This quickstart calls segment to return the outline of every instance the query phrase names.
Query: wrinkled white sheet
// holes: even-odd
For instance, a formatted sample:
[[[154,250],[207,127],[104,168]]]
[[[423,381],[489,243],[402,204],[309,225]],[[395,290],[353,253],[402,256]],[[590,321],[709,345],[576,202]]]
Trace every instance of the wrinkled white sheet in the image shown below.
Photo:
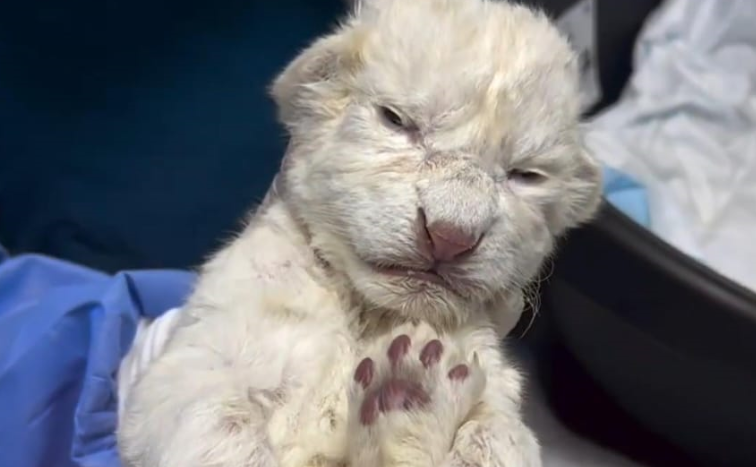
[[[150,364],[163,353],[170,338],[181,323],[180,317],[181,308],[172,308],[156,318],[152,319],[141,319],[138,324],[136,333],[132,346],[120,364],[118,372],[118,413],[119,419],[123,413],[126,401],[133,387],[142,377]]]
[[[667,0],[648,20],[636,44],[633,75],[621,101],[586,124],[586,144],[603,162],[636,178],[648,188],[651,229],[663,239],[724,275],[756,291],[756,0]]]

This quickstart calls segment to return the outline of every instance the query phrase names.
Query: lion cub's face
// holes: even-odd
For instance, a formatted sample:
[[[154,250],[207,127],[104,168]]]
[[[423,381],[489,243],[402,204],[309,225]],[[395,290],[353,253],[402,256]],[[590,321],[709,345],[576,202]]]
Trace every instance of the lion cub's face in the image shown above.
[[[376,0],[364,2],[339,31],[318,41],[297,58],[274,83],[273,94],[292,139],[284,174],[289,201],[310,230],[316,247],[333,266],[346,274],[356,288],[371,304],[430,319],[458,319],[461,313],[497,300],[508,290],[525,285],[533,278],[560,233],[592,216],[599,199],[598,166],[583,152],[577,131],[578,110],[575,60],[568,46],[544,17],[521,6],[478,0]]]

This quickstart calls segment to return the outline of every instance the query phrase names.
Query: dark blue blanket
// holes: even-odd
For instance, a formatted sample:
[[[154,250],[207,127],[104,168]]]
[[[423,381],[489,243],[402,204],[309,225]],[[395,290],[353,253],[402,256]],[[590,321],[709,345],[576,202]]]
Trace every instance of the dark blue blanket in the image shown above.
[[[149,0],[1,0],[0,5],[0,242],[14,253],[39,252],[110,272],[134,268],[195,267],[225,233],[234,229],[247,207],[264,196],[286,145],[266,89],[273,77],[314,37],[326,31],[345,8],[343,0]]]

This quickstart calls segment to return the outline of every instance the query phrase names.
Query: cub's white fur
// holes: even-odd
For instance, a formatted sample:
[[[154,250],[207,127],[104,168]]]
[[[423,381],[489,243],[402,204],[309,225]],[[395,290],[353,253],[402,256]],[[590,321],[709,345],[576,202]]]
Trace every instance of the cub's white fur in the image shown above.
[[[119,428],[119,444],[125,464],[135,467],[173,467],[436,466],[540,466],[538,444],[520,418],[520,377],[501,351],[500,341],[518,319],[522,305],[522,290],[534,277],[560,234],[591,217],[599,201],[599,171],[582,148],[577,128],[578,110],[576,61],[567,44],[542,14],[508,3],[477,0],[365,0],[335,32],[311,44],[276,80],[271,90],[291,139],[277,185],[240,235],[206,264],[178,329],[165,350],[132,389]],[[412,338],[411,363],[424,342],[438,337],[444,345],[444,356],[433,372],[408,362],[403,375],[422,384],[432,401],[422,409],[381,413],[375,425],[361,424],[358,415],[365,393],[352,377],[363,356],[375,359],[377,384],[387,375],[386,350],[394,337],[404,333]],[[432,267],[418,242],[420,209],[426,225],[445,224],[480,239],[476,249],[458,260],[433,264],[436,275],[445,285],[389,272]],[[445,371],[457,363],[467,363],[473,375],[460,384],[450,384]]]

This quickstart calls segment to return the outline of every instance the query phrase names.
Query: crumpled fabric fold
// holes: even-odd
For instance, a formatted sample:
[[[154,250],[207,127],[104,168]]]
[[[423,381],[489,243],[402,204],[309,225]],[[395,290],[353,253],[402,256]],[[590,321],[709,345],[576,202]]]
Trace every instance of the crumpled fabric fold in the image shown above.
[[[165,311],[182,303],[191,289],[195,275],[181,271],[140,271],[124,272],[111,276],[76,265],[37,255],[24,255],[0,262],[0,465],[18,467],[119,467],[115,436],[117,420],[117,371],[122,358],[130,348],[140,320],[161,315]]]

